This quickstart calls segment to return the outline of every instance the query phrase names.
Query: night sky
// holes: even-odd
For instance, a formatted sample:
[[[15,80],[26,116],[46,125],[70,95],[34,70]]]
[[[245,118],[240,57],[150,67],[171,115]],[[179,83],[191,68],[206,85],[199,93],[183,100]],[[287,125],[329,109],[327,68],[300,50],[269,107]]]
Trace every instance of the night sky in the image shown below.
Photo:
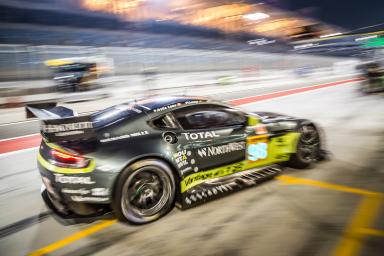
[[[342,0],[265,0],[264,2],[288,10],[297,12],[306,16],[313,17],[327,23],[339,26],[343,28],[351,30],[384,22],[384,0],[352,0],[348,1]],[[252,1],[256,3],[261,1]]]

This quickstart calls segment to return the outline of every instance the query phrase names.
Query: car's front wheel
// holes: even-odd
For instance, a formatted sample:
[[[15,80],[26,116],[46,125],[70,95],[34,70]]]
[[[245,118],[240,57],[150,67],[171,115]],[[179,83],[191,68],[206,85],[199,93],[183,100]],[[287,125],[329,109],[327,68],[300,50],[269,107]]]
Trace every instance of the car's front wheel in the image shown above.
[[[171,169],[165,162],[155,159],[147,159],[134,163],[126,168],[121,175],[117,183],[115,197],[113,205],[114,210],[117,217],[120,221],[127,221],[136,224],[143,224],[151,222],[158,219],[170,211],[173,207],[175,196],[175,180]]]
[[[318,131],[313,124],[303,125],[299,128],[300,136],[297,145],[297,149],[296,153],[292,155],[289,162],[289,166],[294,168],[303,169],[308,167],[315,161],[319,158],[320,150],[321,150],[320,145],[320,136]]]

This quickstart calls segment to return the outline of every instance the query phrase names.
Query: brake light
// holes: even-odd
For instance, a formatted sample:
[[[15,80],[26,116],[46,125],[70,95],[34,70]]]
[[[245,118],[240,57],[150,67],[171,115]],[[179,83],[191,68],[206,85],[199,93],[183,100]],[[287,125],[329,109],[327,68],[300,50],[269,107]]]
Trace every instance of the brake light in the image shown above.
[[[54,164],[61,167],[78,168],[82,168],[87,166],[89,162],[89,160],[81,156],[72,154],[65,152],[59,151],[54,149],[50,152],[52,157],[53,163]]]

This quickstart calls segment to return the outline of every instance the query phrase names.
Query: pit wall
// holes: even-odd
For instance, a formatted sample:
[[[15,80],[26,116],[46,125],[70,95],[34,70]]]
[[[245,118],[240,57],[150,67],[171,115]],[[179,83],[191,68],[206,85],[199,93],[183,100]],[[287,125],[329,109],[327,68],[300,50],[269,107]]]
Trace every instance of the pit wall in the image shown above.
[[[147,70],[153,70],[159,73],[196,72],[212,71],[241,70],[245,72],[260,72],[264,70],[274,70],[279,71],[306,68],[320,69],[333,67],[335,63],[343,62],[346,58],[323,57],[307,55],[267,53],[263,52],[251,52],[239,51],[235,52],[215,50],[202,50],[180,49],[123,47],[104,47],[60,46],[48,45],[40,46],[18,45],[0,45],[0,81],[5,81],[35,79],[43,79],[50,78],[50,72],[48,68],[44,66],[44,61],[57,58],[97,56],[104,57],[109,60],[115,75],[129,75],[140,74]]]

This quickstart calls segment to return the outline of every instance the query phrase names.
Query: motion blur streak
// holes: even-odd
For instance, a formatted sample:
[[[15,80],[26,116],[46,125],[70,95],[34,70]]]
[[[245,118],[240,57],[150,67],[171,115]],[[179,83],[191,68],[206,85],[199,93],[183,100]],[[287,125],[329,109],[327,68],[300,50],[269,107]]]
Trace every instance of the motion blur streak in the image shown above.
[[[367,228],[361,228],[357,230],[357,234],[358,233],[365,235],[376,236],[384,237],[384,231],[380,230],[371,229]]]
[[[118,221],[116,220],[106,220],[92,226],[88,228],[78,232],[74,234],[56,242],[40,249],[29,254],[27,255],[32,256],[38,256],[47,254],[57,250],[67,245],[85,237],[104,229],[116,223]]]
[[[21,137],[2,140],[0,140],[0,154],[16,151],[28,148],[36,147],[40,144],[41,140],[41,138],[40,134],[32,134],[34,135],[27,136],[23,136]]]
[[[384,194],[351,187],[328,183],[314,180],[283,175],[276,178],[276,179],[281,181],[287,185],[300,184],[314,186],[349,193],[358,194],[364,196],[362,200],[354,214],[333,254],[335,256],[344,256],[346,255],[351,256],[358,255],[361,248],[364,237],[369,235],[380,236],[384,236],[384,231],[368,229],[373,223],[380,209],[384,195]]]
[[[365,196],[362,200],[345,231],[343,236],[337,247],[334,252],[334,256],[342,256],[346,255],[351,256],[359,255],[359,252],[362,246],[362,242],[365,234],[358,232],[359,228],[363,227],[364,228],[369,227],[373,223],[381,205],[383,197],[373,196]]]
[[[275,178],[283,182],[283,184],[292,185],[297,184],[313,186],[319,187],[327,189],[335,190],[343,192],[356,194],[368,196],[379,196],[384,197],[384,194],[352,187],[340,185],[309,179],[293,177],[291,176],[282,175]]]
[[[278,92],[269,93],[269,94],[259,95],[228,101],[232,104],[237,105],[241,105],[255,102],[274,98],[281,97],[289,95],[308,91],[334,86],[343,84],[362,80],[361,78],[354,78],[356,79],[351,79],[338,81],[329,83],[314,85],[306,87],[292,89]]]
[[[260,95],[230,100],[228,102],[234,105],[242,105],[261,101],[276,98],[309,91],[348,83],[363,80],[360,78],[353,78],[355,79],[342,80],[329,83],[320,84],[311,86],[293,89],[281,91]],[[36,147],[40,144],[41,138],[40,134],[32,134],[32,135],[15,138],[0,140],[0,154],[11,152],[28,148]]]
[[[368,235],[380,236],[384,236],[384,231],[369,229],[368,228],[373,222],[380,208],[384,195],[384,194],[366,190],[324,182],[316,180],[301,178],[286,175],[282,175],[274,178],[282,182],[283,185],[306,185],[344,192],[356,194],[364,196],[347,227],[341,240],[334,252],[334,256],[352,256],[357,255],[361,246],[363,238]],[[90,228],[83,230],[29,254],[29,256],[38,256],[53,252],[76,241],[108,227],[116,223],[118,220],[109,220],[107,221],[103,221],[90,227]]]

